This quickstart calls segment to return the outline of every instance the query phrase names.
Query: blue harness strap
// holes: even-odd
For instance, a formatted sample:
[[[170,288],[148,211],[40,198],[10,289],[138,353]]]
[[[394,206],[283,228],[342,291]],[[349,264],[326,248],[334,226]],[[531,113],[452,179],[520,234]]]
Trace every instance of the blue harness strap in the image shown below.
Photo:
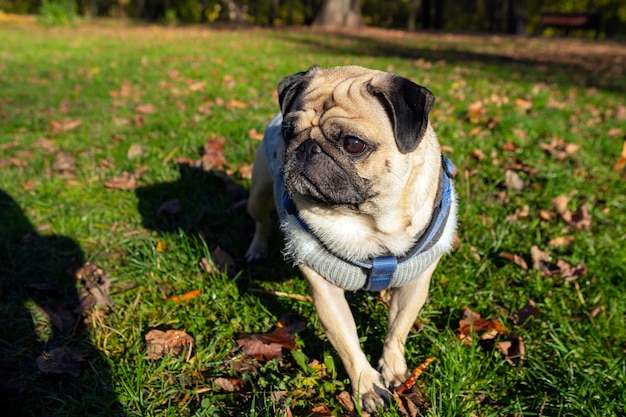
[[[389,287],[398,265],[398,259],[394,256],[384,256],[375,258],[372,261],[372,265],[368,275],[368,279],[364,288],[363,289],[367,291],[381,291]]]

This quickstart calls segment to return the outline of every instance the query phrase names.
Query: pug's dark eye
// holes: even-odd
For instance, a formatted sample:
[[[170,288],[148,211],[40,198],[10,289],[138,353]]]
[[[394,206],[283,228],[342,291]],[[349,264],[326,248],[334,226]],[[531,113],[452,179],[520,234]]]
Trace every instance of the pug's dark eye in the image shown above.
[[[350,154],[356,155],[361,153],[365,150],[366,146],[365,142],[356,137],[352,136],[347,136],[343,138],[343,143],[342,143],[344,150]]]
[[[283,123],[281,127],[282,129],[282,133],[284,140],[288,141],[292,140],[295,136],[295,129],[292,123]]]

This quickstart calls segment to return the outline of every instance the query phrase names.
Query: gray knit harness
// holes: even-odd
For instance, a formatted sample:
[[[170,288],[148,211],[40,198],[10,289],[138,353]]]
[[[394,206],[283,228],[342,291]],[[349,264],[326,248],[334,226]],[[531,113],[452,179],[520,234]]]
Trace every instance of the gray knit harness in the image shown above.
[[[429,225],[423,230],[412,249],[403,257],[387,255],[365,260],[349,260],[335,254],[325,247],[300,216],[293,202],[283,186],[282,169],[284,161],[285,144],[281,134],[282,115],[278,113],[269,123],[264,135],[264,145],[269,167],[274,180],[274,194],[278,213],[286,241],[285,256],[293,260],[294,264],[304,264],[311,268],[333,284],[346,290],[355,290],[380,291],[387,288],[403,286],[419,276],[441,256],[450,250],[449,245],[439,244],[439,240],[447,224],[453,201],[453,185],[451,179],[454,165],[442,154],[442,165],[437,196]]]

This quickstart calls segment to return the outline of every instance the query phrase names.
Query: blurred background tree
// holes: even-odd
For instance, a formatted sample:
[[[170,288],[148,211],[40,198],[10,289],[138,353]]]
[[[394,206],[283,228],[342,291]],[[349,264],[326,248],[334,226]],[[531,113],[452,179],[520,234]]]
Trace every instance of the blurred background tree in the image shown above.
[[[69,2],[74,4],[80,15],[88,17],[103,17],[132,18],[151,22],[172,23],[224,23],[244,25],[344,25],[349,26],[363,24],[378,27],[412,30],[436,30],[486,33],[536,34],[540,31],[539,18],[541,13],[547,11],[570,12],[598,12],[601,20],[601,37],[626,38],[626,0],[620,0],[46,0],[46,7],[62,2],[66,8]],[[0,9],[6,13],[37,14],[42,10],[42,0],[0,0]],[[590,31],[576,31],[576,35],[591,36]]]

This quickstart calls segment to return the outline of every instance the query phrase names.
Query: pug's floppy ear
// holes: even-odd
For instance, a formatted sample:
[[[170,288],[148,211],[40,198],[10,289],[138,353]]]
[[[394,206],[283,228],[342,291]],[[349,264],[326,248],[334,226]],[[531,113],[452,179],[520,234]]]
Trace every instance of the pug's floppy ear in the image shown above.
[[[428,116],[434,105],[435,99],[432,93],[427,89],[403,77],[393,74],[375,85],[371,81],[367,86],[367,91],[379,100],[386,112],[393,126],[398,149],[403,153],[409,153],[415,150],[424,136],[428,125]]]
[[[290,111],[297,98],[307,86],[312,76],[320,70],[321,70],[321,66],[314,66],[304,72],[300,72],[287,76],[281,80],[278,86],[278,91],[279,103],[283,115]]]

